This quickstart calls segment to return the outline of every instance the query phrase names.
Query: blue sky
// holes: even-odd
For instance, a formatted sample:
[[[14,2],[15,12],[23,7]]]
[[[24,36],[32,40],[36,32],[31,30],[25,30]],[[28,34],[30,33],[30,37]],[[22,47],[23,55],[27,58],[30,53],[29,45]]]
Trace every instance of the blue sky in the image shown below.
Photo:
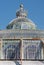
[[[0,29],[3,29],[1,30],[5,29],[8,24],[12,19],[16,18],[16,12],[19,8],[20,3],[23,3],[24,5],[25,10],[27,10],[28,14],[28,16],[27,17],[33,21],[37,26],[39,29],[43,29],[44,31],[44,0],[0,0]]]

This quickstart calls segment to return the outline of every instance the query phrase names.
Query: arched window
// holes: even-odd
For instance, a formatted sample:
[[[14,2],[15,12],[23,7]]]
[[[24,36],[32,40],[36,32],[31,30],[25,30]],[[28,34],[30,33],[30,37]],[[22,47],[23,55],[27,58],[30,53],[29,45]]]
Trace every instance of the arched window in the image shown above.
[[[20,40],[8,40],[7,42],[7,40],[3,42],[3,49],[4,59],[20,59]]]
[[[40,40],[36,41],[38,40],[33,41],[35,40],[25,40],[23,41],[24,51],[24,59],[41,59],[41,48],[42,48]]]

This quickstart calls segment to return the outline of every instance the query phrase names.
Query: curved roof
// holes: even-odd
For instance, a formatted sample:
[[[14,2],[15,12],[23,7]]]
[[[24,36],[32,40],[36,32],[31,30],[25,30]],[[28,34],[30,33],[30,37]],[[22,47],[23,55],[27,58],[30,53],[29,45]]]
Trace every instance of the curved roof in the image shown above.
[[[32,29],[36,29],[36,25],[32,22],[34,21],[29,20],[31,19],[26,18],[27,14],[23,7],[23,3],[22,5],[21,3],[20,8],[16,13],[17,18],[14,19],[8,24],[7,29],[30,29],[28,30]]]
[[[15,19],[14,19],[8,24],[7,28],[10,29],[36,29],[36,25],[32,22],[33,21],[29,19],[24,17],[19,17]]]

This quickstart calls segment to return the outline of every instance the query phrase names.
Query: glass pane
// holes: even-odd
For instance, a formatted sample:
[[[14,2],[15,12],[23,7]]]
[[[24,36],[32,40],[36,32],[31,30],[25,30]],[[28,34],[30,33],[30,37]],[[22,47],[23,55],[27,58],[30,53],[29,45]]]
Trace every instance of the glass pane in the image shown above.
[[[3,46],[2,44],[3,49],[4,59],[20,59],[20,40],[6,40],[4,41],[3,42]]]
[[[41,56],[41,51],[40,53],[41,49],[41,44],[40,40],[23,40],[23,50],[24,58],[22,59],[40,59],[41,58],[40,54]]]

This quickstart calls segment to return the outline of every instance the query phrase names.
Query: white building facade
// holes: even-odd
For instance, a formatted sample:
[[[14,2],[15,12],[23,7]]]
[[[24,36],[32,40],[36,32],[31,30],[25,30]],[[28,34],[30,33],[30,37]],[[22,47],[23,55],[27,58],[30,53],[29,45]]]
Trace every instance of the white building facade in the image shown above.
[[[24,60],[43,60],[44,58],[44,30],[38,30],[34,22],[27,18],[27,14],[23,7],[23,3],[22,5],[21,3],[20,8],[16,13],[17,18],[13,19],[8,25],[6,28],[6,30],[0,30],[0,59],[11,60],[23,61]]]

